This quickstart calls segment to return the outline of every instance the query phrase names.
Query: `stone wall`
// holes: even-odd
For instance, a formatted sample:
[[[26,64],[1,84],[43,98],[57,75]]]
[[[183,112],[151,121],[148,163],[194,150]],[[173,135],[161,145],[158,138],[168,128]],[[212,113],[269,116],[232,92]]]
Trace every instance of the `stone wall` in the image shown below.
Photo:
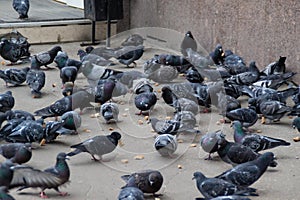
[[[262,68],[269,63],[276,60],[281,56],[287,56],[286,64],[288,68],[300,72],[297,68],[300,64],[300,0],[130,0],[130,22],[126,24],[131,28],[148,27],[162,27],[172,29],[184,33],[188,30],[191,30],[194,36],[207,51],[211,51],[217,43],[221,43],[225,49],[231,49],[236,53],[244,57],[245,61],[248,63],[252,60],[256,61],[258,66]]]

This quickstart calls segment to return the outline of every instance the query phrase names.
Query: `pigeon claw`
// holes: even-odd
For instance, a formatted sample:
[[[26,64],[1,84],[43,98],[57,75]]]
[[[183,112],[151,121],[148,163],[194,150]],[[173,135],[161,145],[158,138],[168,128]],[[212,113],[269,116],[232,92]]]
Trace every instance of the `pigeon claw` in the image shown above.
[[[60,196],[68,196],[70,194],[67,192],[59,192]]]
[[[42,191],[40,194],[40,197],[44,199],[45,199],[49,197],[45,194],[46,193]]]
[[[266,119],[263,115],[261,119],[261,124],[265,124],[266,123]]]

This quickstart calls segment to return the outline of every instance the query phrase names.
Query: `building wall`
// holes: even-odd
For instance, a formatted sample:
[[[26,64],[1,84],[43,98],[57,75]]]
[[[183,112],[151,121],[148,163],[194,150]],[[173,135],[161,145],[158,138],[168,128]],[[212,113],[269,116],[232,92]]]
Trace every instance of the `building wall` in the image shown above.
[[[207,51],[211,51],[217,43],[221,43],[225,49],[231,49],[236,53],[244,57],[245,60],[248,64],[251,60],[255,60],[260,68],[275,60],[281,56],[287,56],[287,68],[296,70],[300,63],[300,0],[183,0],[130,0],[130,28],[147,27],[162,27],[176,30],[182,33],[191,30],[194,36]]]

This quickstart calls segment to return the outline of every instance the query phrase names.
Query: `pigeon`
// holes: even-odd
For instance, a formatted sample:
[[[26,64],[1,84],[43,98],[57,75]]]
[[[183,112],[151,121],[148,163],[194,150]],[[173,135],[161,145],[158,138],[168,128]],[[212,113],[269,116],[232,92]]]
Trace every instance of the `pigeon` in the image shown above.
[[[178,132],[181,125],[180,121],[172,119],[170,120],[160,120],[154,117],[151,117],[148,123],[151,123],[152,129],[157,133],[161,135],[162,134],[167,134],[176,135]]]
[[[175,66],[184,66],[188,64],[190,64],[188,60],[181,56],[169,54],[163,54],[157,55],[158,54],[154,55],[155,61],[156,63],[164,65]]]
[[[129,71],[125,71],[122,73],[118,73],[120,74],[115,75],[116,79],[125,85],[129,88],[132,88],[133,86],[133,81],[141,78],[146,78],[146,75],[142,72],[135,70],[131,70]]]
[[[143,192],[138,188],[136,187],[127,187],[123,188],[120,192],[118,196],[118,200],[144,200],[144,196]]]
[[[66,82],[72,82],[74,85],[75,79],[76,81],[78,71],[76,67],[74,66],[66,66],[61,69],[60,70],[60,77],[62,81],[63,87]]]
[[[65,97],[64,97],[56,101],[52,104],[41,109],[35,111],[33,115],[40,116],[43,118],[60,116],[69,111],[75,110],[76,108],[80,108],[80,111],[87,107],[93,107],[90,103],[92,100],[91,94],[85,91],[79,91],[69,96]]]
[[[53,189],[57,191],[61,196],[65,196],[69,193],[59,191],[59,186],[63,185],[69,181],[70,173],[69,167],[66,161],[67,157],[66,153],[59,153],[56,158],[56,163],[54,167],[48,168],[43,171],[26,166],[19,165],[13,167],[13,179],[10,184],[10,188],[19,187],[18,191],[28,188],[32,187],[33,188],[37,188],[37,187],[41,188],[40,197],[43,198],[48,198],[43,190],[48,189]]]
[[[256,82],[259,78],[260,74],[259,70],[256,65],[255,61],[252,61],[249,66],[248,71],[234,75],[231,77],[224,80],[227,82],[234,83],[240,85],[251,85],[251,84]]]
[[[250,200],[250,198],[244,196],[236,195],[228,195],[226,196],[220,196],[213,198],[209,199],[212,200]],[[207,200],[204,198],[196,198],[196,200]]]
[[[26,82],[30,88],[31,90],[31,94],[33,98],[40,98],[42,94],[40,90],[44,87],[46,80],[46,76],[44,72],[40,70],[30,69],[27,74],[26,77]]]
[[[241,105],[239,101],[233,97],[222,92],[218,92],[220,93],[217,93],[218,99],[218,103],[217,108],[218,108],[221,115],[225,117],[227,113],[233,110],[241,108]]]
[[[293,81],[289,81],[293,76],[297,74],[298,73],[292,72],[287,72],[283,74],[274,74],[263,77],[261,74],[259,79],[251,85],[255,86],[259,86],[261,87],[270,88],[276,90],[279,88],[284,84],[291,85],[289,86],[295,85],[297,88],[297,84],[293,83]]]
[[[35,120],[37,121],[30,120],[26,120],[17,125],[16,127],[12,129],[10,134],[5,137],[6,141],[15,143],[16,142],[25,143],[40,142],[44,137],[44,130],[42,124],[43,120],[42,119],[40,120]]]
[[[286,57],[282,57],[280,56],[279,60],[275,62],[270,63],[269,65],[264,68],[261,72],[261,74],[266,76],[274,74],[281,74],[285,73],[286,69],[285,63],[286,59]]]
[[[292,123],[292,126],[293,128],[298,130],[299,133],[300,131],[300,117],[296,117],[296,119],[295,117]]]
[[[99,135],[92,138],[86,140],[78,144],[72,145],[71,148],[75,148],[75,150],[67,154],[69,156],[73,156],[83,152],[85,152],[89,153],[92,157],[94,161],[97,161],[102,160],[102,155],[104,155],[110,153],[115,150],[115,149],[118,144],[118,142],[121,138],[121,134],[118,132],[113,132],[109,135]],[[96,156],[100,157],[99,158],[98,160],[95,156]]]
[[[127,86],[116,79],[114,78],[116,77],[112,77],[108,78],[111,79],[115,80],[115,86],[112,93],[112,97],[114,97],[125,96],[129,91],[129,90]]]
[[[81,118],[79,114],[75,111],[69,111],[65,113],[61,116],[61,121],[64,121],[63,128],[64,126],[67,130],[68,129],[77,131],[78,129],[81,125]]]
[[[13,4],[12,4],[14,9],[19,15],[19,19],[23,19],[28,18],[28,13],[30,5],[29,0],[13,0]]]
[[[133,88],[133,92],[136,94],[146,93],[149,92],[153,92],[154,90],[150,83],[148,79],[142,78],[137,80],[134,83]]]
[[[95,88],[95,102],[98,103],[103,104],[110,100],[112,98],[114,89],[116,85],[116,81],[113,79],[100,79],[98,82],[97,86]]]
[[[194,113],[190,111],[179,111],[181,112],[176,112],[175,117],[174,115],[174,120],[176,120],[180,121],[180,127],[178,131],[180,132],[193,133],[200,133],[200,131],[193,128],[196,126],[197,121]]]
[[[1,113],[0,111],[0,127],[2,127],[2,125],[5,121],[9,120],[7,118],[7,113]],[[1,135],[0,137],[1,139]]]
[[[289,146],[290,144],[289,142],[283,141],[285,140],[270,137],[257,134],[249,134],[245,133],[240,122],[238,121],[233,121],[231,126],[233,127],[234,131],[234,141],[237,143],[244,144],[242,145],[250,147],[253,151],[257,152],[263,150],[274,148],[280,146]]]
[[[10,195],[7,193],[9,192],[7,187],[3,186],[0,186],[0,199],[3,200],[15,200],[15,198],[14,198]]]
[[[232,53],[232,54],[225,56],[224,62],[224,66],[228,71],[230,74],[234,75],[246,72],[248,71],[248,67],[246,67],[246,65],[242,57],[241,57],[236,54]],[[226,55],[226,52],[225,53]]]
[[[181,44],[181,51],[182,55],[187,56],[187,54],[186,50],[189,48],[190,48],[194,51],[197,51],[197,43],[194,38],[191,32],[192,31],[187,31]]]
[[[237,108],[239,109],[232,110],[226,113],[226,117],[232,121],[233,121],[237,120],[241,122],[242,126],[247,128],[255,124],[258,118],[256,111],[250,108]]]
[[[214,64],[213,60],[209,57],[206,57],[201,55],[197,52],[190,48],[189,48],[185,51],[187,52],[187,56],[186,58],[195,68],[200,70],[203,69],[210,67],[208,66],[213,66]]]
[[[113,70],[105,67],[94,64],[89,61],[84,61],[82,65],[82,71],[83,75],[87,78],[87,80],[91,87],[92,87],[96,86],[100,78],[101,79],[106,79],[110,77],[111,76],[115,76],[115,75],[123,72],[119,71]]]
[[[35,120],[35,119],[34,115],[26,111],[22,110],[11,110],[9,111],[6,112],[7,118],[7,120],[17,119],[30,120]]]
[[[185,77],[189,82],[194,83],[201,83],[205,80],[204,79],[199,72],[198,72],[196,68],[193,67],[191,68],[190,69],[186,71],[185,76]]]
[[[159,171],[155,170],[144,170],[142,171],[136,172],[129,175],[124,175],[121,177],[126,183],[127,184],[121,188],[132,187],[136,187],[140,189],[143,193],[150,193],[154,195],[155,196],[159,196],[158,194],[154,194],[158,191],[159,191],[163,183],[163,177],[161,173]]]
[[[66,96],[64,97],[72,95],[74,91],[75,85],[74,87],[74,83],[70,82],[66,82],[64,85],[64,87],[62,91],[63,96]]]
[[[54,59],[54,61],[57,65],[58,68],[61,69],[66,66],[75,66],[77,69],[78,73],[80,72],[82,64],[82,62],[74,59],[70,59],[66,52],[62,51],[59,51]]]
[[[51,64],[54,60],[56,56],[59,51],[62,51],[62,48],[59,46],[55,46],[50,49],[51,50],[41,52],[37,54],[32,56],[31,59],[31,69],[40,69],[41,66],[45,66],[46,68],[50,68],[47,65]]]
[[[151,74],[157,70],[161,67],[161,63],[160,65],[157,61],[157,58],[154,57],[150,59],[145,62],[144,61],[143,67],[144,73],[147,75]]]
[[[274,158],[274,154],[271,152],[266,152],[255,159],[255,160],[240,164],[228,170],[217,176],[215,177],[221,179],[222,179],[242,187],[247,187],[251,185],[259,179],[264,173],[268,167],[273,162]]]
[[[219,65],[223,65],[225,56],[224,53],[223,48],[221,44],[217,44],[213,52],[210,53],[210,56],[214,62],[214,64]]]
[[[143,45],[144,40],[145,40],[141,35],[137,34],[132,34],[126,38],[121,44],[123,46],[136,46]]]
[[[115,56],[114,56],[120,63],[126,65],[128,68],[131,63],[133,63],[135,67],[136,65],[135,61],[141,58],[144,52],[144,46],[142,45],[138,45],[140,46],[126,46],[122,48],[115,51],[114,52]]]
[[[255,192],[257,191],[256,190],[252,188],[246,188],[248,187],[242,188],[235,184],[222,179],[216,178],[208,178],[202,173],[198,171],[199,172],[194,172],[193,177],[196,181],[196,184],[197,188],[205,198],[206,199],[211,199],[220,196],[237,195],[241,195],[245,196],[247,195],[258,196]]]
[[[32,157],[31,144],[29,143],[10,143],[8,144],[1,144],[0,147],[0,154],[7,159],[10,159],[12,163],[22,164],[28,162],[31,158]]]
[[[84,50],[78,50],[78,55],[80,55],[80,60],[82,63],[86,61],[88,61],[94,64],[105,67],[108,66],[114,65],[113,61],[109,60],[108,59],[101,56],[97,55],[93,53],[86,54],[86,53],[82,51]],[[108,57],[110,57],[114,56],[112,55],[110,56]],[[92,51],[93,52],[96,50]]]
[[[274,121],[278,121],[284,116],[288,113],[292,111],[292,108],[283,103],[279,101],[263,101],[259,106],[262,116],[270,120]],[[266,123],[263,120],[262,118],[262,123]]]
[[[11,85],[16,86],[20,85],[26,81],[27,72],[31,69],[28,67],[26,67],[24,68],[19,69],[15,68],[11,68],[3,70],[0,70],[0,78],[4,80],[5,82],[7,87],[8,87],[8,83],[13,84]]]
[[[166,87],[170,89],[177,97],[178,98],[185,98],[193,101],[197,103],[198,103],[198,101],[194,91],[194,88],[192,84],[188,82],[184,82],[180,83],[176,83],[163,86]]]
[[[7,121],[3,127],[1,127],[0,132],[0,136],[1,140],[6,138],[10,133],[11,135],[12,130],[24,121],[24,119],[16,118],[18,119],[12,119]]]
[[[217,152],[218,149],[223,140],[224,140],[225,136],[221,130],[220,130],[212,132],[208,133],[207,133],[201,137],[200,142],[200,144],[202,148],[205,152],[209,153],[208,158],[205,159],[207,160],[212,160],[211,155],[213,153]]]
[[[3,59],[8,60],[12,63],[10,64],[14,64],[19,60],[20,60],[23,55],[22,52],[22,46],[19,44],[14,43],[5,38],[2,38],[0,41],[0,54]]]
[[[8,160],[4,161],[4,162],[0,164],[0,187],[4,186],[8,188],[13,178],[13,171],[10,167],[14,164],[9,160]]]
[[[116,103],[108,102],[103,104],[102,104],[100,109],[100,113],[105,120],[107,124],[111,123],[112,122],[116,122],[118,121],[119,109],[117,104]]]
[[[14,106],[15,104],[15,100],[13,96],[12,97],[12,93],[11,91],[7,91],[4,93],[0,94],[0,112],[6,113],[4,112],[11,110]]]
[[[138,94],[134,97],[134,101],[136,108],[140,110],[140,112],[136,114],[138,115],[145,114],[144,112],[147,111],[151,111],[157,102],[157,97],[155,93],[151,92],[145,92]]]
[[[148,74],[147,78],[154,81],[154,82],[161,83],[168,83],[172,81],[178,77],[178,73],[177,69],[171,66],[165,65],[161,65],[160,68],[159,68],[150,74]]]
[[[81,50],[78,50],[77,56],[78,55],[80,56],[80,60],[84,60],[85,58],[83,57],[89,54],[93,54],[101,57],[108,60],[114,56],[114,51],[121,48],[121,47],[113,49],[115,48],[100,47],[96,48],[95,48],[91,46],[89,46],[85,48],[85,51]]]
[[[158,152],[160,154],[163,156],[167,157],[171,157],[176,150],[177,148],[178,143],[177,142],[176,136],[174,136],[170,134],[162,134],[157,136],[154,142],[154,146],[155,148]]]
[[[260,99],[264,101],[266,99],[270,100],[274,100],[279,101],[283,103],[286,103],[287,98],[294,95],[298,93],[299,89],[297,88],[288,88],[284,90],[278,91],[273,89],[261,87],[253,86],[251,86],[252,93],[252,98]]]
[[[250,161],[254,160],[260,156],[261,154],[258,153],[252,150],[251,148],[238,143],[230,142],[228,141],[224,138],[221,142],[219,147],[217,151],[221,159],[225,162],[233,165],[233,166]],[[271,167],[275,167],[278,165],[277,164],[273,159],[272,162],[270,164]]]

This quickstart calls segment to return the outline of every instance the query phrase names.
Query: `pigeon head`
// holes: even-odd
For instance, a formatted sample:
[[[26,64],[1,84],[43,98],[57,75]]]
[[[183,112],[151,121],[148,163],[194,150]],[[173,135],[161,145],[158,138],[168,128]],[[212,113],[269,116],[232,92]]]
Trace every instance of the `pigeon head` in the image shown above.
[[[197,181],[201,181],[201,182],[206,179],[205,175],[203,173],[199,172],[194,172],[192,180],[196,179]]]
[[[59,51],[54,59],[54,61],[57,65],[60,69],[61,68],[65,66],[68,59],[68,56],[65,52]]]
[[[58,154],[56,159],[59,160],[64,160],[69,159],[66,153],[62,152]]]
[[[89,46],[85,48],[86,53],[89,53],[87,54],[91,53],[94,49],[94,47],[90,46]]]
[[[190,37],[190,38],[194,39],[193,35],[192,35],[191,31],[187,31],[185,35],[186,37]]]
[[[112,135],[110,136],[116,140],[120,140],[121,138],[121,134],[118,132],[113,132],[109,135]]]
[[[238,128],[242,128],[242,125],[240,121],[236,120],[232,122],[230,126],[233,127]]]
[[[162,177],[161,173],[157,171],[154,171],[150,173],[148,177],[148,180],[151,186],[153,186],[161,184]]]

